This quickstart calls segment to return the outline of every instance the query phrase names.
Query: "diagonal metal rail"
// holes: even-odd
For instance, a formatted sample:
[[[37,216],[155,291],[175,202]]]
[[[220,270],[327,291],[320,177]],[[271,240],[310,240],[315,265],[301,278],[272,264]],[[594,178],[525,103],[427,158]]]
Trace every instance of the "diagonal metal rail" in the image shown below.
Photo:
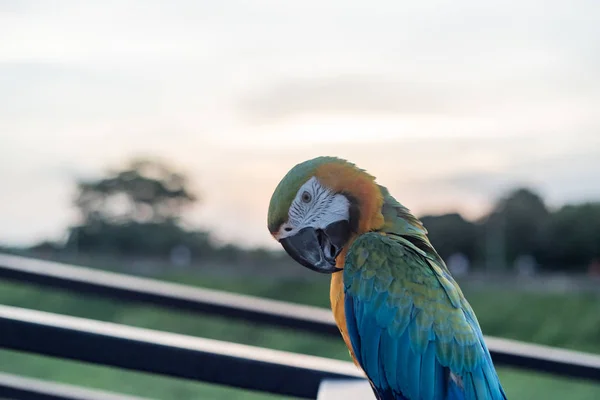
[[[265,392],[302,398],[316,398],[321,381],[325,379],[364,379],[364,375],[352,363],[341,361],[226,342],[122,325],[7,306],[0,306],[0,347],[109,366]]]
[[[42,260],[16,256],[0,254],[0,278],[62,289],[78,293],[99,295],[110,298],[149,304],[180,310],[199,312],[271,325],[296,329],[339,337],[339,331],[334,322],[331,312],[322,308],[307,306],[243,295],[236,294],[122,274]]]
[[[293,304],[250,296],[240,295],[144,278],[16,256],[0,255],[0,278],[64,289],[75,292],[95,294],[130,301],[146,303],[174,309],[192,311],[239,319],[276,326],[303,330],[309,332],[339,337],[339,333],[330,311],[320,308]],[[485,340],[496,364],[579,378],[592,379],[600,382],[600,356],[596,355],[486,336]]]

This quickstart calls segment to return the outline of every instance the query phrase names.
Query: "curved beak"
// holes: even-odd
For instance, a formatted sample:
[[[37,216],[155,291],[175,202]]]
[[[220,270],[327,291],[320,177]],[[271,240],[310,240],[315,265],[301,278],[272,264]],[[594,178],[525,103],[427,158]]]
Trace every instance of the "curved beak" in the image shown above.
[[[348,221],[343,220],[331,224],[323,230],[310,227],[303,228],[294,235],[279,240],[285,251],[296,261],[302,265],[312,270],[323,273],[333,273],[343,270],[336,267],[336,258],[339,254],[343,246],[349,238],[350,232]]]

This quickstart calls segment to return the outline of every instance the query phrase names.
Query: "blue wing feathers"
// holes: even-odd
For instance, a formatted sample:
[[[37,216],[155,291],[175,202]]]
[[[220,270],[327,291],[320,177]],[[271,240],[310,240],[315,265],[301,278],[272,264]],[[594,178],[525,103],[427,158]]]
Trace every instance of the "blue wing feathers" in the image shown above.
[[[449,379],[447,397],[446,395],[445,400],[465,400],[466,398],[464,389],[460,388],[456,382],[451,379]],[[476,397],[471,397],[476,399],[478,397],[474,396]]]
[[[347,301],[347,296],[346,299],[345,304],[346,324],[348,333],[351,338],[351,343],[353,352],[357,362],[362,366],[363,362],[360,351],[361,347],[361,339],[358,333],[358,328],[356,318],[358,314],[355,310],[355,305],[353,301]]]
[[[380,364],[379,355],[380,351],[379,350],[381,334],[382,332],[375,322],[374,318],[369,318],[363,315],[363,325],[359,326],[359,332],[362,339],[361,344],[361,356],[366,369],[374,372],[371,380],[376,387],[385,387],[383,377],[379,374]]]
[[[397,390],[403,393],[408,394],[410,390],[409,387],[409,379],[407,366],[409,365],[411,354],[410,344],[407,330],[398,338],[396,338],[398,355],[398,364],[391,366],[385,366],[388,368],[392,368],[396,370],[397,382]]]
[[[489,393],[489,398],[494,399],[506,399],[506,395],[503,388],[500,384],[499,379],[495,370],[491,356],[483,338],[483,334],[480,328],[474,313],[470,309],[465,314],[467,319],[472,325],[477,336],[478,341],[484,354],[484,360],[482,363],[482,378],[485,382]]]
[[[386,366],[394,366],[398,365],[398,358],[399,354],[398,347],[398,341],[391,337],[388,332],[382,334],[380,350],[381,365],[386,378],[387,386],[397,388],[400,382],[396,368],[383,367]]]
[[[439,364],[436,359],[435,354],[435,345],[433,342],[429,342],[426,350],[421,360],[421,365],[420,376],[422,380],[426,381],[422,386],[421,398],[425,400],[431,400],[436,398],[436,390],[438,390],[436,378],[436,371]]]
[[[346,324],[355,357],[368,376],[380,400],[507,400],[500,383],[474,313],[449,275],[427,269],[427,262],[421,254],[402,248],[402,244],[374,233],[362,235],[365,239],[357,239],[348,253],[344,270]],[[416,268],[425,268],[422,276],[412,271],[395,271],[394,268],[414,268],[412,262],[419,263]],[[353,263],[353,251],[356,247],[360,256],[360,267]],[[394,251],[382,252],[382,244],[393,247]],[[374,264],[368,264],[371,256]],[[460,309],[454,306],[460,301]],[[452,293],[443,293],[452,289]],[[374,265],[375,269],[367,270]]]

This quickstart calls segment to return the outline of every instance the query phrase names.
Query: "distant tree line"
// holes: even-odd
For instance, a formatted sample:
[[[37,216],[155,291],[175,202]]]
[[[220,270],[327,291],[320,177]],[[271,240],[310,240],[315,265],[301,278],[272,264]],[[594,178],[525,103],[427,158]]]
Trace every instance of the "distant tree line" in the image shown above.
[[[283,255],[260,249],[245,251],[233,245],[219,246],[213,242],[209,232],[186,228],[182,216],[191,206],[199,202],[199,196],[191,190],[187,177],[164,162],[154,159],[134,159],[122,169],[107,172],[103,178],[78,181],[74,205],[79,212],[80,222],[69,229],[67,242],[62,244],[44,242],[35,248],[54,251],[146,257],[167,258],[177,254],[198,259],[215,257],[228,262],[241,262],[282,259]],[[600,260],[600,203],[567,205],[557,210],[549,210],[540,196],[526,188],[519,188],[498,201],[489,214],[474,222],[468,221],[456,213],[420,218],[428,230],[431,241],[444,259],[458,253],[462,254],[475,266],[486,266],[494,268],[510,268],[518,257],[525,255],[533,257],[541,268],[552,270],[584,270],[595,260]]]
[[[430,239],[442,257],[446,259],[456,253],[462,253],[476,265],[484,265],[491,259],[495,265],[510,267],[521,256],[527,255],[533,257],[542,269],[553,270],[583,270],[589,268],[591,263],[600,261],[600,202],[575,205],[566,205],[555,211],[549,210],[540,196],[526,188],[518,188],[498,201],[490,213],[477,221],[471,223],[456,213],[437,216],[425,216],[421,219],[428,230]]]

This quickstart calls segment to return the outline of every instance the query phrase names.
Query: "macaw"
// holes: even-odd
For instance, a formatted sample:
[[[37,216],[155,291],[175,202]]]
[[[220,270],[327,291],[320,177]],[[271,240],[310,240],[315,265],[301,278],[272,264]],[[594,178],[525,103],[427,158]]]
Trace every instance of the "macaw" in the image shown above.
[[[350,162],[336,157],[319,157],[297,164],[284,176],[274,191],[268,209],[268,230],[295,261],[312,270],[331,275],[330,301],[335,321],[354,361],[365,373],[378,400],[498,400],[506,398],[474,312],[447,267],[430,242],[424,225],[368,173]]]

